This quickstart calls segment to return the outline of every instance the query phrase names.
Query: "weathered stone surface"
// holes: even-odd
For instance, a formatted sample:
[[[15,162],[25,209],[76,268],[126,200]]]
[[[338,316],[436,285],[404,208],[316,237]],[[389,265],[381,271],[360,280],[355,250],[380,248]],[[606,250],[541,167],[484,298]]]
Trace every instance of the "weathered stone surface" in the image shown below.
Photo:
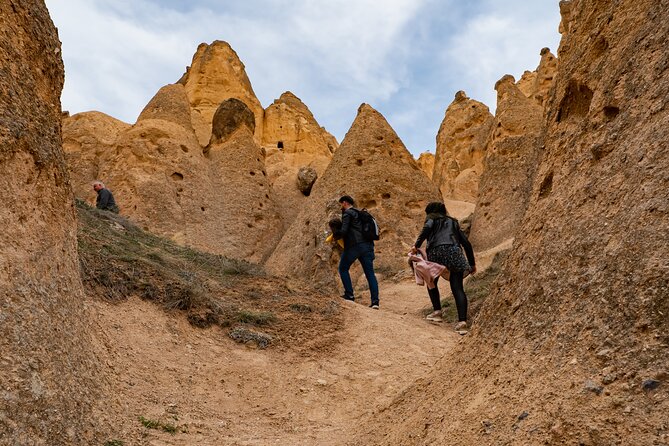
[[[541,60],[539,65],[536,70],[532,72],[526,71],[516,85],[523,93],[527,97],[533,100],[544,108],[548,99],[548,94],[551,88],[553,80],[557,71],[557,66],[558,62],[556,57],[552,54],[548,48],[541,49]]]
[[[254,133],[256,142],[260,143],[262,139],[264,110],[255,94],[245,71],[245,67],[236,53],[227,42],[215,41],[210,44],[203,43],[199,45],[191,64],[178,83],[184,85],[192,111],[191,119],[201,146],[206,146],[210,141],[213,117],[221,102],[234,97],[245,103],[255,115],[256,124]]]
[[[310,167],[303,167],[299,169],[297,176],[297,187],[305,196],[309,196],[312,188],[314,184],[318,177],[318,175],[315,169]]]
[[[425,172],[428,178],[432,179],[434,170],[435,160],[435,155],[429,152],[425,152],[420,154],[419,158],[417,159],[417,163],[423,172]]]
[[[101,177],[101,171],[102,159],[111,156],[118,136],[132,126],[103,113],[90,111],[63,118],[63,146],[70,176],[72,188],[76,196],[92,204],[95,203],[96,194],[92,188],[92,182]]]
[[[221,103],[213,121],[212,145],[202,149],[190,124],[187,97],[183,85],[171,85],[161,89],[151,101],[133,127],[93,114],[94,120],[76,115],[66,120],[66,141],[71,140],[72,151],[79,158],[67,157],[78,162],[71,165],[75,178],[83,178],[82,196],[94,201],[95,195],[91,194],[90,183],[95,177],[104,181],[113,192],[123,214],[151,232],[168,237],[182,244],[191,245],[203,250],[256,262],[264,260],[276,244],[283,227],[277,215],[277,206],[266,176],[263,151],[254,140],[242,136],[253,135],[254,123],[253,114],[243,102],[233,98]],[[95,161],[94,169],[83,165],[88,160]],[[85,139],[99,133],[104,137]]]
[[[499,80],[496,85],[498,100],[493,130],[488,139],[485,160],[479,187],[479,199],[474,214],[470,240],[476,250],[485,250],[514,237],[527,206],[542,142],[541,135],[543,109],[534,101],[526,97],[516,85],[513,77],[508,75]]]
[[[267,263],[268,268],[275,273],[305,277],[326,286],[333,287],[339,284],[335,268],[336,255],[332,255],[331,247],[323,242],[328,220],[333,216],[340,216],[338,198],[345,194],[353,196],[359,208],[366,208],[376,217],[381,229],[381,240],[376,243],[376,270],[389,274],[406,267],[403,254],[412,245],[424,220],[424,207],[430,201],[438,200],[441,194],[422,171],[383,116],[367,104],[362,104],[352,126],[324,174],[316,183],[309,198],[282,239],[276,250]]]
[[[500,277],[475,321],[469,338],[449,359],[436,367],[432,375],[403,394],[401,402],[369,420],[370,434],[356,440],[358,444],[406,444],[407,432],[419,436],[422,444],[437,444],[444,438],[457,438],[461,444],[666,444],[666,432],[656,428],[666,423],[669,399],[642,392],[640,381],[665,369],[669,361],[669,299],[669,200],[669,146],[669,66],[666,49],[669,32],[669,1],[625,0],[613,3],[605,0],[573,0],[567,18],[563,16],[563,36],[558,53],[559,66],[543,123],[546,138],[525,215]],[[619,370],[625,375],[608,386],[600,397],[582,392],[582,383],[598,371]],[[489,419],[494,426],[509,426],[509,416],[522,408],[529,411],[534,428],[478,430],[471,420]],[[464,378],[456,387],[441,378],[455,374]],[[602,358],[595,354],[604,347],[611,351],[602,370]],[[438,397],[425,399],[425,382],[431,383],[430,392]],[[468,402],[466,412],[453,401]],[[434,422],[441,416],[449,423]]]
[[[145,107],[138,117],[137,122],[149,119],[158,119],[172,122],[181,126],[188,130],[193,130],[191,119],[191,110],[187,101],[185,89],[182,84],[171,84],[162,87]]]
[[[242,126],[245,127],[253,134],[255,130],[255,121],[253,113],[243,102],[235,98],[231,98],[221,103],[215,113],[213,118],[212,129],[212,135],[210,144],[218,144],[226,141],[235,131],[239,130]]]
[[[494,119],[487,106],[477,101],[468,98],[464,92],[459,91],[447,109],[437,136],[437,147],[432,178],[433,182],[439,187],[444,198],[454,200],[466,201],[474,203],[478,198],[479,181],[483,168],[482,163],[486,148],[486,143],[492,127]]]
[[[1,0],[0,5],[0,57],[3,61],[0,82],[0,235],[0,443],[10,445],[67,445],[100,444],[92,414],[98,394],[105,386],[104,377],[98,372],[85,312],[82,306],[83,292],[79,276],[76,242],[76,224],[72,196],[61,145],[61,122],[60,95],[63,84],[63,67],[58,36],[43,1],[34,0],[14,1]]]
[[[291,92],[285,92],[265,110],[263,130],[263,144],[268,150],[268,156],[271,149],[292,157],[287,157],[285,162],[296,165],[312,162],[316,159],[320,162],[317,166],[322,173],[338,146],[336,139],[326,130],[318,124],[313,115],[304,103]]]
[[[336,139],[322,127],[318,123],[305,104],[291,92],[286,92],[265,110],[263,142],[267,155],[266,162],[268,175],[280,203],[284,221],[289,225],[294,217],[294,209],[302,207],[305,197],[296,186],[298,171],[301,167],[312,167],[320,177],[332,159],[332,155],[338,146]]]
[[[215,173],[212,179],[212,190],[221,193],[218,202],[219,210],[212,209],[215,217],[215,226],[207,236],[221,243],[221,253],[234,258],[241,258],[254,262],[262,262],[271,254],[284,231],[278,208],[265,168],[264,149],[254,142],[252,130],[242,121],[237,130],[232,133],[230,137],[222,142],[213,142],[207,149],[207,157]]]

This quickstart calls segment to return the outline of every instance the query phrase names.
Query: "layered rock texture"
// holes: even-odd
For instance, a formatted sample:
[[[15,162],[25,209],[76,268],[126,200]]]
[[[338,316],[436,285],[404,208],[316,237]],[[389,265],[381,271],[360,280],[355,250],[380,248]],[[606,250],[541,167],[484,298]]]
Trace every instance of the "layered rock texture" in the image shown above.
[[[227,42],[215,41],[210,44],[200,44],[186,72],[178,82],[184,86],[192,112],[192,122],[201,145],[207,145],[211,134],[211,127],[214,114],[221,102],[230,98],[235,98],[240,100],[248,106],[254,114],[256,119],[255,136],[256,143],[260,143],[262,139],[264,110],[253,90],[243,64],[236,53]]]
[[[525,212],[529,198],[540,149],[542,144],[542,122],[543,110],[541,106],[521,92],[512,76],[508,75],[499,80],[495,86],[497,93],[497,107],[492,131],[489,136],[485,153],[484,168],[479,187],[479,198],[473,218],[471,237],[471,242],[476,250],[488,249],[514,236]]]
[[[331,287],[339,282],[333,268],[338,258],[332,254],[332,248],[324,243],[328,219],[341,215],[338,198],[346,194],[357,200],[356,207],[367,208],[376,218],[381,230],[381,240],[376,243],[377,272],[389,274],[405,267],[404,254],[414,242],[423,222],[425,204],[440,198],[439,192],[417,165],[414,159],[382,115],[368,105],[362,104],[355,120],[324,174],[316,183],[308,200],[297,215],[267,264],[269,269],[275,273],[303,277]]]
[[[468,98],[463,91],[459,91],[447,109],[437,136],[437,145],[432,180],[439,187],[444,198],[474,203],[478,199],[479,179],[483,170],[483,160],[485,153],[486,145],[494,120],[487,106],[477,101]]]
[[[3,204],[0,208],[0,401],[0,443],[10,445],[76,445],[97,443],[91,412],[98,393],[104,386],[94,364],[95,359],[82,306],[82,291],[76,250],[76,224],[71,190],[61,147],[60,96],[64,77],[58,37],[43,1],[27,0],[18,2],[2,0],[0,4],[0,57],[4,61],[0,76],[0,199]]]
[[[444,438],[457,438],[460,444],[572,444],[597,445],[624,444],[666,444],[669,439],[666,423],[668,411],[669,315],[669,203],[668,199],[669,140],[669,65],[666,51],[669,33],[669,2],[626,0],[614,3],[602,0],[573,0],[564,8],[558,70],[543,122],[545,143],[525,216],[502,274],[459,351],[457,361],[446,360],[428,377],[370,423],[372,433],[358,444],[416,444],[442,444]],[[461,376],[457,386],[443,376]]]
[[[300,207],[310,192],[310,187],[303,190],[296,186],[300,181],[298,177],[299,170],[303,168],[312,169],[318,177],[323,174],[338,146],[336,139],[317,123],[313,115],[304,103],[291,92],[285,92],[265,110],[263,140],[267,155],[267,171],[278,199],[282,203],[283,217],[287,224],[291,223],[294,209]]]

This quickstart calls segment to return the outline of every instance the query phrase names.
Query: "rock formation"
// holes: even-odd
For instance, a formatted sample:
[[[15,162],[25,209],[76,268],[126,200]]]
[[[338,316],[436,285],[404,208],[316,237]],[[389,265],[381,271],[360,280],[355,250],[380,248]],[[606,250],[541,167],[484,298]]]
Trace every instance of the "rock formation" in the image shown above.
[[[283,228],[266,174],[263,149],[252,139],[243,135],[254,133],[256,121],[253,113],[244,102],[233,98],[223,102],[213,116],[211,142],[204,149],[200,146],[191,121],[191,111],[185,87],[180,84],[164,86],[147,105],[133,127],[99,114],[76,115],[65,119],[66,147],[73,174],[83,197],[91,197],[90,182],[97,177],[105,181],[113,192],[123,214],[151,232],[168,237],[182,244],[191,245],[203,250],[256,262],[264,260],[275,246]]]
[[[421,170],[427,174],[428,178],[432,179],[434,170],[435,160],[435,155],[429,152],[424,152],[420,154],[418,160],[417,158],[417,163]]]
[[[101,159],[111,156],[118,136],[132,126],[102,113],[93,111],[81,113],[71,116],[66,116],[63,120],[63,146],[70,175],[72,187],[76,196],[94,204],[96,195],[92,188],[92,182],[101,177]]]
[[[513,238],[525,212],[541,146],[541,128],[543,109],[534,101],[526,97],[517,86],[513,77],[508,75],[500,79],[495,86],[498,100],[493,130],[489,136],[479,189],[479,199],[474,213],[470,240],[476,250],[483,250],[493,247],[507,239]]]
[[[408,391],[386,411],[369,421],[370,433],[357,444],[410,444],[409,438],[420,438],[421,444],[439,444],[445,438],[457,438],[460,444],[667,444],[666,416],[669,406],[666,387],[669,358],[669,263],[669,204],[667,200],[669,153],[666,142],[669,138],[669,65],[666,51],[669,32],[669,2],[625,0],[613,4],[603,0],[569,1],[569,14],[563,17],[558,69],[543,125],[546,133],[545,144],[526,213],[504,269],[474,324],[474,329],[456,353],[435,368],[434,373]],[[456,387],[442,377],[456,375],[463,378]]]
[[[297,187],[300,192],[305,196],[309,196],[314,184],[318,177],[318,173],[314,168],[310,167],[303,167],[299,169],[297,176]]]
[[[0,208],[0,387],[0,442],[7,445],[50,444],[70,445],[99,444],[94,432],[98,428],[92,418],[94,403],[105,384],[96,367],[82,301],[83,294],[79,273],[76,243],[76,225],[72,194],[61,146],[61,120],[60,97],[64,77],[58,36],[43,1],[27,0],[19,2],[3,0],[0,4],[0,57],[4,61],[0,78],[0,199],[3,204]]]
[[[482,163],[486,148],[486,142],[491,130],[494,120],[487,106],[477,101],[468,98],[463,91],[459,91],[447,109],[437,136],[437,147],[434,164],[433,182],[439,187],[444,198],[475,203],[478,197],[479,181],[483,168]]]
[[[241,258],[254,262],[264,261],[273,251],[283,232],[283,228],[274,195],[265,168],[265,151],[254,142],[252,122],[241,122],[232,133],[227,130],[237,123],[240,116],[251,113],[243,102],[235,99],[230,99],[221,104],[214,117],[214,133],[205,153],[213,169],[212,182],[212,191],[220,193],[220,199],[216,201],[220,210],[212,209],[216,218],[211,222],[215,225],[207,236],[222,243],[221,253],[234,258]],[[218,133],[217,129],[224,129],[227,131]]]
[[[267,172],[278,200],[282,205],[283,218],[288,225],[292,220],[293,210],[300,207],[305,200],[305,195],[296,186],[296,181],[299,169],[305,167],[314,169],[318,176],[323,174],[338,146],[336,139],[322,127],[318,124],[314,117],[305,104],[291,92],[285,92],[265,110],[263,142],[267,155]]]
[[[363,103],[359,109],[355,121],[322,177],[317,181],[310,196],[282,239],[274,253],[267,263],[269,269],[275,273],[304,277],[330,287],[339,282],[333,267],[332,249],[324,244],[324,236],[329,218],[341,215],[337,199],[344,194],[352,195],[360,208],[367,208],[376,218],[381,229],[381,240],[376,243],[376,269],[383,274],[390,274],[406,267],[403,255],[415,240],[424,220],[424,208],[427,202],[440,199],[439,192],[422,171],[383,116],[370,106]]]
[[[540,53],[541,57],[540,63],[536,70],[532,72],[526,71],[516,85],[523,93],[527,97],[533,100],[544,108],[548,99],[548,94],[552,85],[553,79],[557,71],[557,58],[550,52],[549,48],[543,48]]]
[[[221,102],[233,97],[245,103],[254,114],[256,121],[255,139],[258,144],[262,139],[264,110],[255,94],[245,71],[245,67],[236,53],[227,42],[215,41],[210,44],[203,43],[199,45],[190,65],[178,83],[184,85],[192,111],[192,122],[201,146],[207,146],[211,135],[211,127],[214,114]]]
[[[220,247],[212,241],[206,245],[200,244],[197,236],[192,235],[192,227],[199,225],[206,226],[207,218],[202,216],[202,207],[208,207],[211,190],[207,188],[208,168],[190,122],[190,112],[184,86],[176,84],[161,88],[140,115],[136,123],[118,136],[112,151],[101,159],[100,179],[104,180],[113,192],[122,214],[129,217],[146,229],[158,234],[170,237],[177,241],[217,252]]]
[[[260,261],[268,255],[273,242],[290,222],[310,191],[315,177],[322,175],[338,145],[334,137],[318,124],[308,108],[290,92],[283,93],[265,112],[256,98],[241,61],[226,42],[216,41],[209,45],[200,45],[187,72],[177,84],[164,86],[146,106],[133,126],[97,112],[83,113],[63,118],[64,144],[76,194],[91,203],[96,199],[90,183],[97,178],[105,181],[114,193],[122,212],[146,229],[207,251]],[[241,128],[252,129],[254,141],[236,137],[230,148],[221,147]],[[229,204],[239,199],[251,199],[252,215]],[[250,237],[239,223],[247,217],[255,235]],[[221,213],[225,214],[236,230],[219,224]],[[298,173],[303,167],[309,175],[298,180]],[[241,240],[245,240],[250,249],[238,248]],[[234,208],[237,216],[228,215]]]
[[[318,124],[310,110],[300,99],[290,92],[285,92],[265,110],[263,138],[263,145],[268,148],[268,158],[271,152],[283,154],[287,162],[293,165],[304,165],[313,164],[321,172],[323,171],[338,146],[336,139],[326,130]]]

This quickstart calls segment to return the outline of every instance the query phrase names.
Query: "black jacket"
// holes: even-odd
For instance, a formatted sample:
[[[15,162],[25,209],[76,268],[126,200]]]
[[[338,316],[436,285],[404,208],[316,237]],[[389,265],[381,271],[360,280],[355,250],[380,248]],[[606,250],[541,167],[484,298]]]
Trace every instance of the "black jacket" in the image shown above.
[[[445,218],[427,219],[421,232],[415,244],[415,248],[420,248],[424,240],[427,240],[427,249],[430,250],[432,248],[443,245],[460,245],[464,248],[467,259],[470,265],[474,268],[475,264],[473,249],[465,234],[461,230],[458,221],[450,217]]]
[[[334,234],[337,239],[344,238],[344,250],[360,243],[366,242],[362,233],[362,225],[358,213],[354,208],[350,208],[342,212],[342,226],[341,230]]]
[[[111,211],[117,213],[119,212],[118,206],[116,205],[112,192],[105,188],[103,188],[97,191],[96,208],[99,209]]]

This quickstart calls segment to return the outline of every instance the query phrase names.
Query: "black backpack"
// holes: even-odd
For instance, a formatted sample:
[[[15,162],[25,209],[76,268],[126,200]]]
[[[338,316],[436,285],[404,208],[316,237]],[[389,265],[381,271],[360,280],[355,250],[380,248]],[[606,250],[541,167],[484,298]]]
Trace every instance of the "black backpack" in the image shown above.
[[[379,240],[380,231],[377,223],[373,216],[365,209],[360,210],[356,209],[361,224],[363,240],[368,241],[375,241]]]

